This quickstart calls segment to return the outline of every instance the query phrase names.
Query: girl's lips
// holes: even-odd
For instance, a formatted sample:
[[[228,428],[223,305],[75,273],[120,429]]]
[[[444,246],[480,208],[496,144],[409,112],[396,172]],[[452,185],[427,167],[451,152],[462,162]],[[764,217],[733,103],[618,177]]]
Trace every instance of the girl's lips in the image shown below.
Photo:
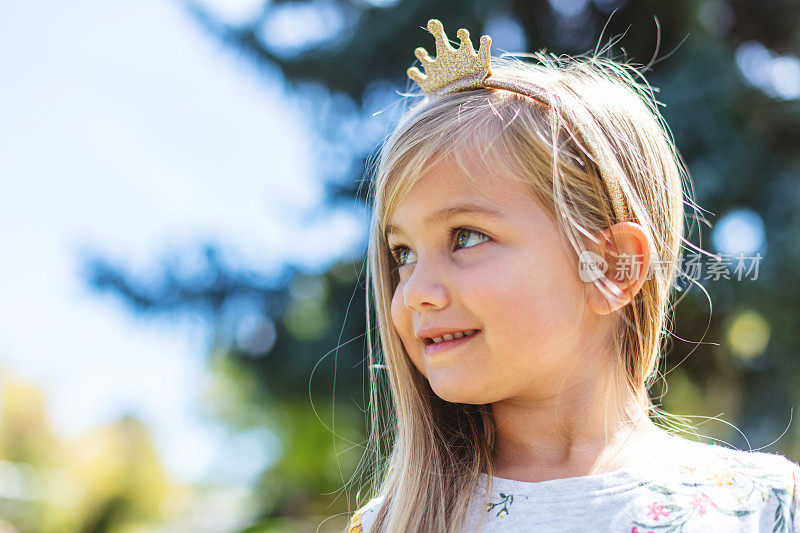
[[[425,344],[425,351],[426,355],[434,355],[442,352],[465,344],[482,332],[479,330],[471,335],[457,339],[446,341],[438,343]]]

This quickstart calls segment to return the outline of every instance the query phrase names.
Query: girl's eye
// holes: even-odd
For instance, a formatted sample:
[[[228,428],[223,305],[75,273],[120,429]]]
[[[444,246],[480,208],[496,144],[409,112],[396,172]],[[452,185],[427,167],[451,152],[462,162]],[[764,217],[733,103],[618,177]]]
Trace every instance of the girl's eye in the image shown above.
[[[451,240],[454,246],[463,245],[475,240],[468,237],[470,235],[478,235],[486,238],[485,241],[490,238],[481,232],[467,228],[453,228],[451,231]],[[390,248],[392,255],[398,268],[407,265],[406,261],[411,251],[408,247],[401,245],[397,245]],[[477,244],[484,242],[484,240],[480,240]],[[463,246],[467,248],[473,246]]]

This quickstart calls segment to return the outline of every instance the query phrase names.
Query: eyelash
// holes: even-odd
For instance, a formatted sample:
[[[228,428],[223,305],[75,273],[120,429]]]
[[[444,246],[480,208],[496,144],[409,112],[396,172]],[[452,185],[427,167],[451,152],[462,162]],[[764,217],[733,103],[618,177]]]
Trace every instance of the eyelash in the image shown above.
[[[482,232],[466,227],[455,227],[450,229],[450,238],[451,244],[455,245],[457,242],[456,236],[462,231],[476,234],[485,237],[489,240],[488,236]],[[403,249],[407,249],[409,247],[402,245],[396,245],[389,248],[395,263],[395,270],[405,265],[400,264],[399,254]],[[466,248],[472,248],[478,245],[474,245]]]

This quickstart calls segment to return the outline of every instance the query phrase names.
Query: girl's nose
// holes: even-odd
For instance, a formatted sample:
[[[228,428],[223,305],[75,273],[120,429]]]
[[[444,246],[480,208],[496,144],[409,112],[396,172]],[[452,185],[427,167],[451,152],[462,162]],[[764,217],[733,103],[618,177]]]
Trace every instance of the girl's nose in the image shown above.
[[[445,307],[449,301],[448,290],[443,267],[430,261],[426,262],[419,260],[414,266],[411,274],[403,286],[403,295],[406,308],[420,312],[429,311],[433,309]]]

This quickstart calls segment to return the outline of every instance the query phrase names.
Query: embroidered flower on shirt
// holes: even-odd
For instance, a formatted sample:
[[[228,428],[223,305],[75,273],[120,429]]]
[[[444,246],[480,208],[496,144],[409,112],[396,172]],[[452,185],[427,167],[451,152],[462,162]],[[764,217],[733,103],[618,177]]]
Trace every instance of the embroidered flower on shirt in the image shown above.
[[[732,485],[734,484],[735,477],[735,473],[725,472],[719,473],[714,471],[707,479],[715,482],[718,486],[722,486],[723,484]]]
[[[514,496],[510,494],[506,494],[501,492],[499,495],[501,499],[499,502],[493,503],[489,503],[486,507],[486,512],[489,512],[498,507],[502,505],[502,507],[496,514],[497,517],[504,517],[508,515],[510,505],[513,504]]]
[[[652,516],[653,520],[658,521],[660,517],[665,516],[663,517],[669,516],[670,513],[668,511],[664,511],[664,506],[657,502],[653,502],[653,504],[649,507],[648,516]]]
[[[702,514],[706,514],[706,508],[709,504],[712,506],[716,506],[705,493],[700,494],[695,494],[694,498],[690,501],[690,505],[694,507]]]
[[[697,463],[679,466],[680,484],[670,485],[662,483],[645,483],[644,485],[659,496],[658,502],[645,506],[647,520],[632,520],[633,528],[649,528],[668,531],[679,531],[694,517],[709,514],[712,509],[721,515],[731,517],[742,517],[762,511],[765,503],[774,500],[773,532],[786,532],[795,519],[794,484],[787,483],[779,471],[765,468],[762,462],[753,457],[719,456],[719,462]]]

